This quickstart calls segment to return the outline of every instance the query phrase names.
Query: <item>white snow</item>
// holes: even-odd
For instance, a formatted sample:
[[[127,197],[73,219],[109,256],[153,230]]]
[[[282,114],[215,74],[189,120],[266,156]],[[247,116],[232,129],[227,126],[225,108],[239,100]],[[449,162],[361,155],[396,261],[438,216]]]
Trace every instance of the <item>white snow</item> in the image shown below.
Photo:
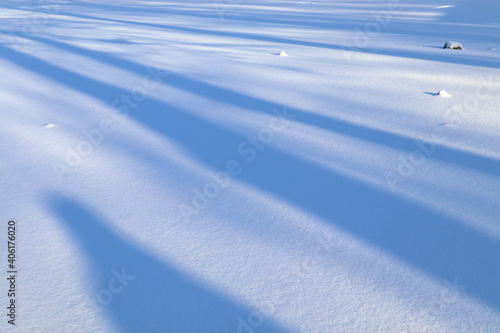
[[[2,317],[0,331],[39,332],[500,332],[500,52],[500,2],[495,0],[364,0],[308,1],[257,0],[227,1],[139,1],[135,0],[27,1],[2,1],[0,36],[0,154],[2,235],[0,243]],[[17,315],[15,328],[7,323],[7,223],[10,219],[17,221]],[[467,48],[457,53],[441,49],[447,39],[460,41]],[[429,98],[442,89],[451,93],[454,98]],[[279,49],[291,55],[285,60],[274,56]]]

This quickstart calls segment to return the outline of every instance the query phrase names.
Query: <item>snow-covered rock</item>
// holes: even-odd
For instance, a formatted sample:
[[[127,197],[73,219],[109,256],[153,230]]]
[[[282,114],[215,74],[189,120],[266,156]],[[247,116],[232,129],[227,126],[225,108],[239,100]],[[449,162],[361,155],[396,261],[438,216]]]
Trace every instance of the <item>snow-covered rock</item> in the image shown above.
[[[447,42],[446,42],[443,48],[446,49],[453,49],[462,50],[463,48],[462,44],[457,42],[449,41]]]

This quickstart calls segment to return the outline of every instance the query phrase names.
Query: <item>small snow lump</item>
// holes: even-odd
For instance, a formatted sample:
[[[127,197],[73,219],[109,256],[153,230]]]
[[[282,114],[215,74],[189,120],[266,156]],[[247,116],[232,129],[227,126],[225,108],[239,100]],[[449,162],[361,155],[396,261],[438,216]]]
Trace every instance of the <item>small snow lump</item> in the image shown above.
[[[449,95],[445,90],[440,90],[437,94],[437,96],[444,97],[451,97],[450,93]]]
[[[447,41],[449,42],[446,42],[443,48],[446,49],[451,49],[462,50],[463,48],[462,44],[457,42]]]

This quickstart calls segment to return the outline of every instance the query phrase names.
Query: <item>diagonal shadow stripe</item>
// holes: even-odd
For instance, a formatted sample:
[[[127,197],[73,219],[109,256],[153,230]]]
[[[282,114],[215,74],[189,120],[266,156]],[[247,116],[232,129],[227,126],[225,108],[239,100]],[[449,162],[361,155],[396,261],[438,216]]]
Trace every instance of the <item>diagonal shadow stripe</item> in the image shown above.
[[[122,332],[132,333],[147,332],[232,332],[248,330],[244,325],[250,325],[247,318],[252,315],[250,322],[255,324],[260,332],[274,332],[278,333],[286,331],[260,312],[235,303],[208,289],[164,262],[160,261],[109,229],[105,220],[71,198],[56,195],[52,195],[46,199],[55,214],[78,242],[90,259],[92,265],[95,291],[93,299],[96,307],[100,306],[110,314]],[[245,324],[237,319],[242,318]]]

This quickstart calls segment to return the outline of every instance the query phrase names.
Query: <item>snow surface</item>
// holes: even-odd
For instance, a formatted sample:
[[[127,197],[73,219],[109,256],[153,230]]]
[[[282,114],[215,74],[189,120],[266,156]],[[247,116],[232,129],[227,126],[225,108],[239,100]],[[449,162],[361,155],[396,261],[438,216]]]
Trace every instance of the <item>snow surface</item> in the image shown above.
[[[17,221],[18,290],[16,327],[9,327],[4,313],[0,331],[46,332],[500,332],[500,2],[495,0],[307,1],[249,0],[227,1],[35,1],[1,1],[0,86],[1,213],[5,222],[0,261],[7,264],[6,221]],[[443,42],[452,39],[468,46],[459,53],[442,49]],[[7,281],[2,277],[2,308],[7,305]],[[429,98],[440,90],[449,91],[453,98]],[[276,50],[286,50],[290,57],[275,57]]]

